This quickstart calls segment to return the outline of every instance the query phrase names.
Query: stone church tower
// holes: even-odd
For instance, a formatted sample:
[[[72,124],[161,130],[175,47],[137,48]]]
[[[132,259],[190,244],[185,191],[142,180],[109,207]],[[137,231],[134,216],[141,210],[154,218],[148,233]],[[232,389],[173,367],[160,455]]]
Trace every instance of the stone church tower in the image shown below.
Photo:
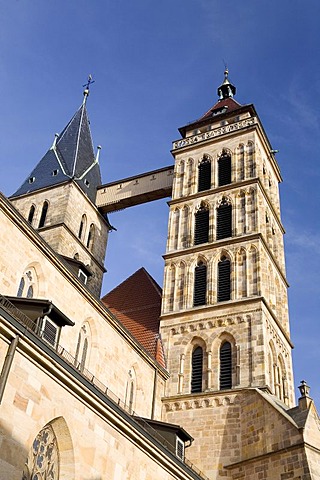
[[[237,458],[240,432],[233,429],[238,414],[234,408],[231,415],[228,406],[237,404],[254,389],[289,407],[294,406],[294,394],[288,312],[283,240],[284,229],[281,222],[278,186],[281,176],[272,148],[253,105],[241,105],[233,98],[237,89],[230,83],[226,69],[224,81],[218,89],[219,101],[198,120],[179,129],[183,139],[174,142],[172,152],[175,159],[175,176],[170,211],[165,267],[161,325],[161,331],[171,377],[167,384],[164,402],[166,420],[180,422],[198,441],[193,451],[193,460],[212,478],[218,478],[221,465],[231,463]]]
[[[56,134],[52,146],[47,152],[24,182],[11,198],[12,203],[28,221],[40,234],[53,250],[58,253],[79,278],[96,296],[100,296],[104,266],[104,262],[108,233],[111,227],[106,217],[99,212],[95,204],[97,188],[101,185],[100,167],[98,162],[100,146],[95,156],[90,129],[90,124],[86,107],[86,101],[89,94],[89,88],[85,88],[83,103],[60,134]]]

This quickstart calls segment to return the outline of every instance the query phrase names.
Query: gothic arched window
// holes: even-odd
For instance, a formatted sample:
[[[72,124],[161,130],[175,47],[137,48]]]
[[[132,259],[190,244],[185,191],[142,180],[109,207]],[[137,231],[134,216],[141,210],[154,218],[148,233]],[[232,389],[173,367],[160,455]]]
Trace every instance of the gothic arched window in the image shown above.
[[[59,479],[59,453],[57,441],[54,431],[50,424],[48,425],[42,429],[33,441],[32,447],[23,471],[22,480],[51,479]]]
[[[195,269],[194,276],[194,303],[193,301],[194,306],[206,305],[207,278],[207,267],[203,262],[199,262]]]
[[[211,162],[209,158],[206,157],[205,156],[199,165],[198,170],[198,192],[204,191],[205,190],[209,190],[211,187]]]
[[[78,238],[81,239],[84,233],[86,226],[86,216],[87,215],[83,214],[81,220],[79,228]]]
[[[83,325],[81,328],[79,333],[77,346],[75,360],[75,366],[81,371],[83,371],[85,367],[87,360],[89,345],[89,329],[87,325]]]
[[[194,350],[192,354],[192,364],[191,387],[191,393],[195,393],[203,391],[202,390],[202,386],[203,366],[203,349],[199,346],[194,349]]]
[[[231,183],[231,157],[228,153],[223,153],[221,157],[218,160],[218,186],[221,186],[226,185]]]
[[[35,210],[35,206],[33,205],[31,205],[29,212],[28,219],[28,221],[31,225],[34,217]]]
[[[218,302],[222,301],[226,301],[231,299],[231,284],[230,275],[231,271],[230,264],[230,260],[224,256],[223,256],[218,264],[218,294],[217,298]]]
[[[45,224],[46,219],[47,215],[48,207],[49,205],[47,201],[46,200],[43,204],[43,205],[42,209],[39,223],[38,228],[42,228]]]
[[[18,297],[22,297],[33,298],[34,294],[35,278],[35,273],[32,268],[27,270],[26,270],[22,277],[21,277],[18,289],[17,295]]]
[[[195,225],[194,244],[197,245],[204,243],[207,243],[209,239],[209,210],[207,206],[203,205],[202,205],[195,215]]]
[[[220,353],[219,357],[220,363],[220,390],[228,389],[232,388],[232,351],[231,342],[225,341],[220,348]]]
[[[88,234],[87,245],[86,245],[88,249],[92,251],[94,240],[95,228],[93,222],[90,226],[89,232]]]
[[[217,240],[230,237],[232,236],[232,207],[224,197],[221,203],[217,210],[217,229],[216,236]]]

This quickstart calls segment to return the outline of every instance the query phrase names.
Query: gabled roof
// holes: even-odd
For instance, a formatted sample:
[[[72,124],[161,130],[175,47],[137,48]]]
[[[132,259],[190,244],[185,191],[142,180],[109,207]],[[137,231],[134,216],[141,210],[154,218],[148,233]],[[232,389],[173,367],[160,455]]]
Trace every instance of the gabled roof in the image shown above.
[[[91,200],[95,203],[97,186],[101,185],[101,178],[99,165],[95,157],[89,123],[85,100],[82,104],[60,135],[56,137],[51,148],[47,152],[34,169],[18,190],[14,193],[14,197],[35,191],[62,183],[66,181],[74,180]]]
[[[162,291],[160,287],[144,268],[141,268],[101,299],[106,306],[129,331],[135,338],[145,349],[162,367],[166,368],[163,347],[159,331]]]

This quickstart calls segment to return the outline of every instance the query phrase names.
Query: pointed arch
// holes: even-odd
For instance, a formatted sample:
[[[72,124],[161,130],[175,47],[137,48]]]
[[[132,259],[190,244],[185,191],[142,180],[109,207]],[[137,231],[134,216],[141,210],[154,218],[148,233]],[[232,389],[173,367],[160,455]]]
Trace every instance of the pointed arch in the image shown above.
[[[231,154],[226,150],[224,150],[218,160],[218,186],[221,186],[226,185],[231,183],[232,168],[231,161]]]
[[[137,386],[136,384],[137,380],[135,368],[132,365],[128,372],[126,385],[125,404],[130,414],[134,414],[136,396]]]
[[[83,323],[80,329],[78,336],[75,359],[75,365],[82,373],[87,367],[89,360],[92,339],[91,334],[90,326],[87,321]]]
[[[91,223],[89,230],[87,241],[87,243],[86,245],[89,250],[92,251],[93,249],[95,237],[95,227],[93,223]]]
[[[182,210],[181,221],[181,232],[180,239],[181,245],[183,248],[187,248],[189,246],[190,242],[189,225],[190,213],[190,209],[188,205],[185,205]]]
[[[44,201],[41,212],[41,214],[39,222],[38,228],[43,228],[46,222],[49,205],[49,203],[46,199],[46,201]]]
[[[232,206],[230,200],[225,197],[223,197],[217,210],[217,226],[216,235],[217,241],[224,238],[228,238],[232,236]]]
[[[172,236],[172,245],[174,250],[176,250],[178,247],[179,231],[180,213],[180,209],[178,208],[176,208],[173,213]]]
[[[195,220],[194,241],[194,245],[197,245],[209,242],[209,207],[205,202],[201,202],[200,208],[196,211],[195,216]]]
[[[20,279],[17,295],[19,297],[33,298],[35,294],[37,294],[38,287],[38,283],[37,274],[35,268],[32,266],[28,266],[24,271]]]
[[[183,196],[184,170],[185,165],[183,160],[182,160],[177,163],[177,164],[175,176],[175,182],[174,191],[175,193],[174,198],[179,198]]]
[[[83,214],[81,220],[79,228],[78,237],[81,241],[85,235],[86,231],[87,219],[86,214]]]
[[[221,344],[219,351],[219,366],[220,364],[219,373],[219,386],[220,390],[228,389],[232,389],[232,345],[228,340],[224,340]]]
[[[203,348],[200,346],[196,346],[193,351],[192,354],[192,362],[191,385],[191,393],[197,393],[202,391],[203,364]]]
[[[53,420],[44,426],[36,436],[33,442],[24,466],[22,477],[23,480],[38,479],[63,479],[74,480],[75,476],[75,466],[73,444],[69,429],[65,420],[63,417],[58,417]]]
[[[194,273],[194,287],[193,306],[197,306],[206,305],[207,301],[207,265],[201,260],[199,260],[195,268]]]
[[[212,189],[211,188],[211,159],[208,155],[204,155],[201,161],[198,166],[198,192],[199,192]]]
[[[222,254],[218,263],[217,274],[217,301],[219,302],[223,301],[227,301],[231,299],[231,264],[230,260],[226,255]]]
[[[36,205],[32,204],[29,211],[28,218],[28,224],[29,222],[31,226],[34,218],[35,210],[35,206]]]

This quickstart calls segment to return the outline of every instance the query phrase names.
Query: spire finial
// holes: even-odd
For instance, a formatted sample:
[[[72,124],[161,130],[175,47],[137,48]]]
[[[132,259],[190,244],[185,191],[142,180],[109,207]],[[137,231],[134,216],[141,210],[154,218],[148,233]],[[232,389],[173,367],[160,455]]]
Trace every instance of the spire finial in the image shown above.
[[[220,100],[226,99],[234,96],[236,92],[236,87],[230,83],[229,79],[228,78],[229,71],[226,62],[225,64],[224,76],[224,80],[223,82],[218,88],[218,95]]]
[[[90,90],[90,85],[96,81],[94,80],[91,74],[89,74],[87,83],[82,86],[85,88],[85,89],[83,93],[84,97],[83,103],[85,103],[88,96],[89,96]]]

